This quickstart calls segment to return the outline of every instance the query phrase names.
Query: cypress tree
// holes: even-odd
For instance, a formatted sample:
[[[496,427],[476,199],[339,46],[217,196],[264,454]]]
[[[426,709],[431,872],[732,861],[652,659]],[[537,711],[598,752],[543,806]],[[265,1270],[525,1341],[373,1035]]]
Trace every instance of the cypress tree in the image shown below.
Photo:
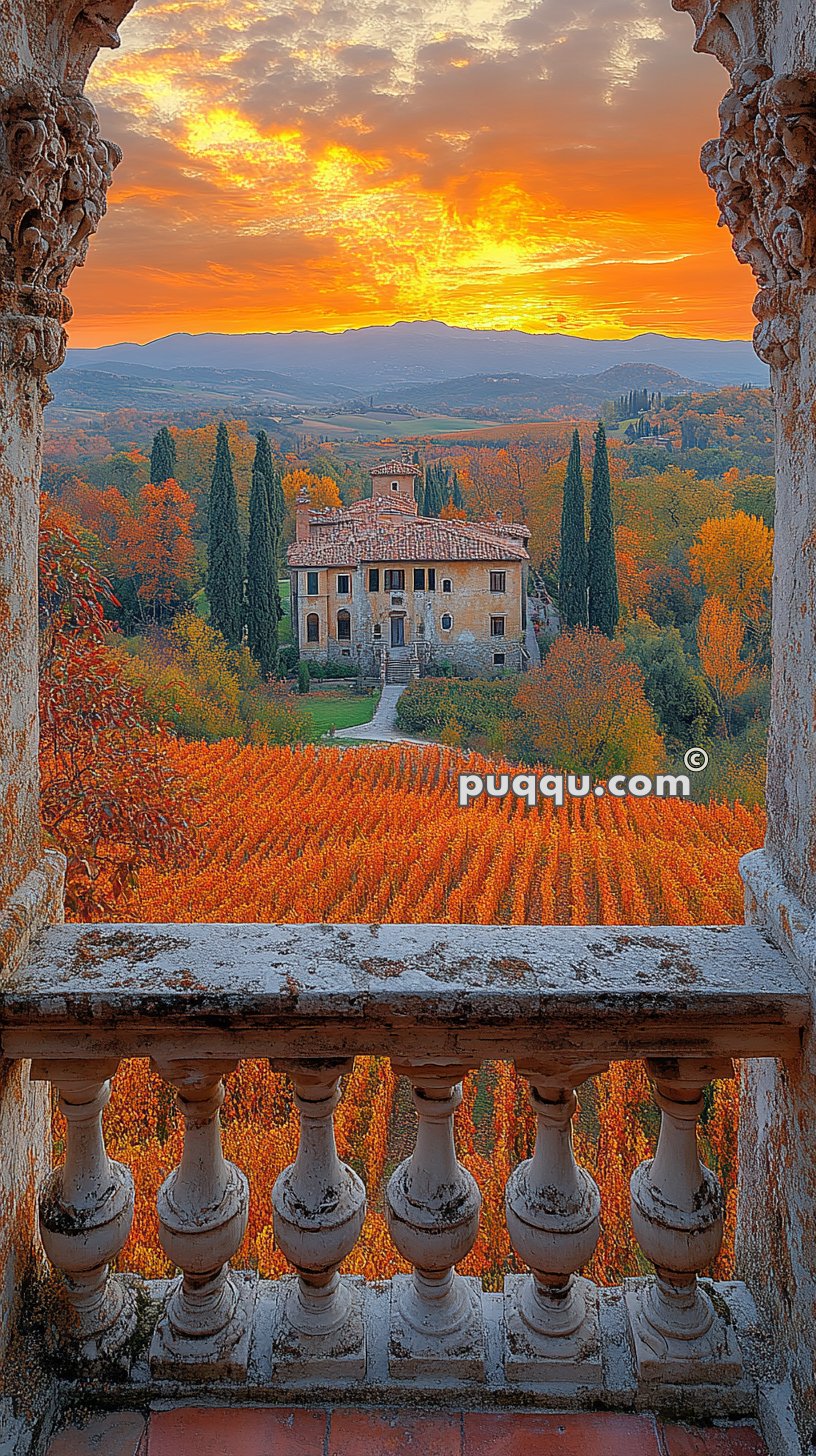
[[[427,467],[425,473],[424,488],[422,497],[421,514],[426,517],[431,516],[432,496],[431,467]]]
[[[243,577],[242,552],[238,520],[237,499],[232,470],[232,462],[226,425],[222,422],[218,427],[215,464],[209,499],[209,535],[207,591],[212,625],[220,631],[230,647],[238,647],[241,643],[243,608]]]
[[[249,509],[249,537],[247,558],[246,611],[247,634],[249,649],[265,679],[275,672],[278,651],[277,629],[278,617],[276,596],[277,578],[276,542],[270,518],[269,501],[269,482],[263,468],[263,452],[259,438],[252,475]]]
[[[427,473],[423,515],[430,517],[438,517],[442,508],[444,501],[440,484],[438,467],[432,464]]]
[[[465,510],[464,498],[462,494],[458,473],[454,473],[453,483],[452,502],[454,506],[457,510]]]
[[[570,629],[587,624],[587,551],[585,533],[585,502],[579,431],[574,430],[564,485],[561,526],[561,548],[559,590],[559,609],[564,626]]]
[[[159,485],[168,480],[176,478],[176,471],[177,461],[175,440],[165,425],[154,436],[151,454],[150,473],[150,480],[152,484]]]
[[[269,519],[271,528],[274,569],[274,586],[275,608],[278,622],[283,618],[284,612],[278,578],[285,513],[285,503],[280,472],[273,463],[270,443],[266,432],[262,430],[258,433],[255,460],[253,468],[259,470],[264,477],[267,493]]]
[[[588,547],[589,628],[598,630],[612,639],[619,619],[619,605],[610,476],[605,427],[600,422],[595,437],[595,450],[590,508],[590,527]]]

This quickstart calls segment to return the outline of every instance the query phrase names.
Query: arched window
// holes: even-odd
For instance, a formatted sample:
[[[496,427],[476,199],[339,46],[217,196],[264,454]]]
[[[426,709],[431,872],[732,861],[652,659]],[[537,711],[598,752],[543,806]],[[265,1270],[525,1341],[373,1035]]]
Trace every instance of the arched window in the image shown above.
[[[453,619],[450,613],[444,613],[441,618],[441,628],[445,631],[450,631],[453,624]]]
[[[346,641],[350,641],[351,637],[351,620],[349,611],[342,609],[337,613],[337,632],[338,640]]]
[[[442,583],[442,589],[443,593],[452,593],[452,580],[449,578],[443,578]]]
[[[306,632],[307,642],[312,643],[317,643],[320,639],[319,618],[316,613],[308,613],[306,620]]]

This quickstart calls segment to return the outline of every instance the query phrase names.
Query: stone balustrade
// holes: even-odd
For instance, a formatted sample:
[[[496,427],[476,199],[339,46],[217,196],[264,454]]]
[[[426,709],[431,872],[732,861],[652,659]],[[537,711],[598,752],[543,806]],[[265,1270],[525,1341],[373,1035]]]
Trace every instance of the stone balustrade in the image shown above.
[[[734,1057],[798,1057],[809,1001],[789,962],[751,928],[111,925],[54,927],[3,989],[0,1011],[3,1056],[32,1061],[32,1078],[52,1082],[66,1120],[66,1156],[40,1189],[40,1236],[75,1315],[76,1357],[86,1380],[101,1370],[163,1391],[227,1381],[265,1399],[278,1389],[404,1391],[468,1390],[474,1398],[605,1405],[667,1404],[695,1415],[752,1412],[756,1397],[757,1319],[745,1287],[706,1280],[724,1235],[722,1189],[698,1158],[697,1127],[708,1082],[733,1075]],[[594,1254],[603,1217],[601,1194],[589,1171],[575,1163],[572,1134],[578,1087],[621,1058],[644,1058],[661,1118],[655,1155],[631,1171],[631,1217],[645,1272],[622,1289],[598,1287],[581,1274]],[[131,1173],[106,1154],[101,1119],[118,1062],[143,1055],[175,1091],[184,1130],[182,1159],[158,1192],[159,1241],[179,1276],[146,1287],[156,1306],[145,1341],[139,1281],[110,1272],[132,1226],[134,1191]],[[527,1084],[538,1131],[533,1156],[512,1171],[504,1210],[511,1243],[526,1273],[509,1274],[499,1295],[457,1272],[478,1236],[481,1196],[475,1180],[456,1158],[455,1124],[463,1077],[486,1059],[512,1059]],[[413,1272],[369,1283],[340,1271],[360,1235],[366,1210],[364,1183],[338,1156],[332,1119],[355,1055],[383,1055],[410,1081],[417,1121],[414,1148],[388,1179],[384,1208],[393,1242]],[[250,1192],[245,1175],[223,1157],[219,1120],[225,1077],[244,1056],[264,1056],[290,1076],[301,1127],[295,1163],[278,1171],[271,1198],[275,1240],[295,1272],[276,1282],[231,1268],[246,1229]]]

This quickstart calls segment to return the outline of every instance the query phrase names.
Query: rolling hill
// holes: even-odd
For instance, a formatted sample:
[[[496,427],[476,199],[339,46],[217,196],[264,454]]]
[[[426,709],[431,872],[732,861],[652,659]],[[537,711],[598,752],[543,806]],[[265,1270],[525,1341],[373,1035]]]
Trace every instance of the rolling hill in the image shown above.
[[[713,386],[694,381],[663,367],[648,364],[624,363],[597,374],[563,376],[551,379],[516,373],[467,375],[461,378],[411,386],[392,386],[374,395],[374,404],[393,403],[419,410],[438,409],[454,414],[484,414],[494,418],[526,419],[568,414],[578,417],[594,415],[603,403],[634,389],[648,389],[665,397],[712,390]]]

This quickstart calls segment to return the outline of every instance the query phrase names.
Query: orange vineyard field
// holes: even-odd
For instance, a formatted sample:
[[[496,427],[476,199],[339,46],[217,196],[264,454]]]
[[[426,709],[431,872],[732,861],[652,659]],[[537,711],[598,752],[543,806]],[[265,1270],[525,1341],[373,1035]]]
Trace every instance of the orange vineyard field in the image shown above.
[[[441,921],[517,923],[673,923],[737,921],[742,915],[737,859],[763,839],[763,815],[743,807],[660,801],[583,800],[559,810],[484,799],[465,811],[456,805],[455,773],[487,766],[442,748],[254,748],[225,743],[173,745],[172,758],[190,783],[192,812],[201,832],[200,854],[180,872],[145,871],[122,919],[153,921]],[[652,1149],[657,1123],[643,1069],[621,1064],[583,1089],[576,1152],[602,1186],[604,1232],[589,1274],[604,1284],[643,1269],[628,1225],[628,1179],[634,1168]],[[456,1129],[460,1156],[476,1177],[484,1197],[480,1239],[463,1268],[495,1289],[514,1262],[503,1222],[503,1188],[514,1165],[531,1150],[533,1126],[524,1088],[508,1064],[490,1064],[468,1079]],[[394,1165],[411,1151],[414,1122],[405,1086],[395,1082],[387,1061],[359,1059],[337,1114],[338,1149],[368,1183],[369,1213],[362,1239],[344,1268],[374,1277],[402,1267],[391,1246],[383,1213],[383,1188]],[[250,1227],[238,1261],[273,1276],[288,1267],[273,1243],[270,1196],[273,1179],[294,1156],[298,1138],[287,1081],[260,1062],[244,1062],[228,1081],[223,1117],[225,1151],[250,1177]],[[140,1061],[120,1068],[106,1122],[110,1152],[133,1168],[137,1190],[136,1220],[120,1265],[157,1277],[169,1272],[157,1240],[156,1190],[181,1153],[171,1091]],[[703,1123],[703,1152],[728,1189],[727,1233],[716,1273],[727,1276],[732,1262],[738,1107],[736,1083],[717,1083]]]

